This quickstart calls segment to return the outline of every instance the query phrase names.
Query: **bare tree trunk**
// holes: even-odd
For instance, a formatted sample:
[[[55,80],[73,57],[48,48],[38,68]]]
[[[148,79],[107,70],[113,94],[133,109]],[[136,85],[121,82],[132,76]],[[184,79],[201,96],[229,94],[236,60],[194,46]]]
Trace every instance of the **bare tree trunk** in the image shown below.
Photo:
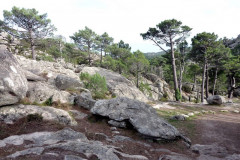
[[[176,70],[175,58],[174,53],[173,43],[171,38],[170,37],[171,49],[171,53],[172,61],[172,65],[173,75],[174,83],[175,97],[178,102],[179,100],[177,97],[176,93],[179,88],[178,87],[177,75]]]
[[[35,47],[33,36],[32,34],[33,34],[31,29],[29,33],[30,35],[30,41],[31,49],[32,59],[35,60],[36,60]]]
[[[208,68],[208,64],[206,64],[206,98],[210,97],[209,96],[209,79]]]
[[[197,104],[199,101],[199,87],[197,87]]]
[[[206,65],[206,57],[204,60],[203,72],[202,75],[202,80],[201,93],[201,102],[205,101],[204,100],[204,89],[205,79]]]
[[[193,91],[197,90],[196,89],[196,74],[194,74],[194,84],[192,90]]]
[[[235,88],[236,83],[235,80],[235,76],[234,78],[235,73],[234,72],[231,76],[229,73],[228,78],[228,98],[231,99],[233,95],[233,92]]]
[[[100,66],[102,66],[102,56],[103,58],[102,51],[102,47],[101,49],[101,53],[100,62]]]
[[[213,96],[215,94],[215,90],[217,81],[217,78],[218,68],[216,68],[215,73],[214,81],[213,85],[213,89],[212,94]]]
[[[179,89],[181,96],[182,94],[182,80],[184,69],[184,64],[182,65],[180,61],[180,69],[179,82]]]
[[[91,64],[91,59],[90,50],[90,46],[88,46],[88,55],[89,63],[89,67]]]

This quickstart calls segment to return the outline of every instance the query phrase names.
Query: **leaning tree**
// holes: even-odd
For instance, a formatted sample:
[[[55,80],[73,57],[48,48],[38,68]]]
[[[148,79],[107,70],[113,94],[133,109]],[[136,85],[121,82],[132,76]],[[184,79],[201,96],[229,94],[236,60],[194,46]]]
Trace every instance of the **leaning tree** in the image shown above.
[[[149,29],[146,33],[142,33],[141,36],[142,36],[144,40],[150,40],[154,42],[158,47],[166,53],[168,54],[169,52],[161,45],[165,44],[168,47],[170,47],[171,58],[173,75],[174,85],[175,93],[175,97],[177,101],[179,101],[181,97],[179,95],[179,89],[178,85],[176,68],[174,52],[176,47],[179,43],[184,41],[189,34],[191,30],[191,28],[187,26],[182,25],[182,22],[175,19],[170,19],[172,20],[166,20],[156,25],[156,28],[149,28]]]
[[[57,30],[56,29],[51,23],[51,19],[47,19],[47,14],[39,14],[37,10],[33,8],[34,9],[30,9],[20,8],[14,6],[11,11],[7,11],[5,9],[3,12],[4,20],[4,24],[3,22],[4,27],[2,27],[6,32],[15,37],[21,39],[23,39],[30,43],[32,55],[32,59],[36,59],[35,51],[35,47],[37,43],[38,40],[47,36],[52,35],[53,31]]]

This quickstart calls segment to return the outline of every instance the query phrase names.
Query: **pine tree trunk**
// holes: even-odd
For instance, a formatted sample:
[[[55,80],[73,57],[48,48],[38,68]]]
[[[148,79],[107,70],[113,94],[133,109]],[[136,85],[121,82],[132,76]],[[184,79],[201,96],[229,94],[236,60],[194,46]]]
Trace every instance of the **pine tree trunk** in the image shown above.
[[[88,44],[88,55],[89,63],[89,67],[91,64],[91,59],[90,50],[90,46]]]
[[[214,81],[213,85],[213,89],[212,94],[213,96],[215,94],[215,90],[217,81],[217,78],[218,68],[216,68],[215,73]]]
[[[196,74],[194,74],[194,84],[192,90],[193,91],[197,90],[196,89]]]
[[[234,72],[231,76],[229,73],[228,78],[228,98],[231,99],[233,95],[233,92],[235,88],[236,83],[235,80],[235,76],[234,78],[235,73]]]
[[[184,61],[183,64],[180,62],[180,69],[179,82],[179,89],[181,96],[182,94],[182,81],[183,73],[185,68],[184,67]]]
[[[206,98],[210,97],[209,96],[209,79],[208,68],[208,64],[206,64]]]
[[[175,92],[176,94],[176,92],[179,88],[178,89],[178,84],[176,70],[175,58],[174,53],[173,43],[171,37],[170,39],[171,46],[171,50],[172,64],[173,75],[174,83],[174,88]],[[175,97],[178,102],[179,100],[178,98],[177,100],[177,95],[175,94]]]
[[[102,66],[102,56],[103,58],[102,51],[102,47],[101,49],[101,53],[100,62],[100,66]]]
[[[30,37],[30,41],[31,49],[32,59],[35,60],[36,60],[35,47],[33,36],[32,30],[29,31]]]
[[[137,63],[137,88],[139,88],[139,65]]]
[[[206,66],[206,57],[204,60],[203,72],[202,75],[202,80],[201,93],[201,102],[204,102],[204,88],[205,80]]]

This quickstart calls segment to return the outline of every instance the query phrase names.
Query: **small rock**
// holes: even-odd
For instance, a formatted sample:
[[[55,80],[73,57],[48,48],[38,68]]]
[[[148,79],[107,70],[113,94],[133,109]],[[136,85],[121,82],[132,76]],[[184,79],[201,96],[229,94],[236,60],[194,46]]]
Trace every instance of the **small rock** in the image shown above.
[[[110,127],[111,131],[116,131],[118,129],[115,127],[111,127],[111,129]]]
[[[208,113],[212,114],[216,114],[216,112],[211,110],[209,110]]]
[[[237,110],[232,111],[235,113],[239,113],[239,111]]]
[[[159,156],[159,160],[193,160],[193,159],[188,157],[184,155],[164,155],[160,157]]]
[[[202,113],[205,114],[208,112],[205,110],[201,110]]]
[[[120,134],[120,132],[118,131],[112,131],[113,134]]]
[[[176,115],[174,116],[173,116],[169,119],[175,120],[184,121],[186,119],[185,116],[181,115]]]
[[[227,110],[219,110],[222,112],[230,112]]]
[[[200,113],[199,111],[194,111],[193,113],[197,115],[201,114]]]
[[[126,122],[122,121],[124,122],[113,121],[115,120],[112,120],[108,121],[108,123],[109,124],[116,127],[122,128],[126,128]]]
[[[207,100],[208,104],[213,105],[220,105],[224,103],[226,103],[226,101],[224,97],[223,96],[215,95],[213,96],[211,96],[207,98]]]
[[[188,113],[188,116],[194,116],[194,113]]]

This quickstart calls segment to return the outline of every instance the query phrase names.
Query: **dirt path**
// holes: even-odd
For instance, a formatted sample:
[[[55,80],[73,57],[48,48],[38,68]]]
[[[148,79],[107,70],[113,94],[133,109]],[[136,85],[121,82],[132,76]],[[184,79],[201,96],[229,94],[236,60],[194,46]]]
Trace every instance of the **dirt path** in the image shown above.
[[[201,117],[197,121],[197,133],[198,131],[200,137],[198,141],[200,141],[197,143],[204,144],[211,144],[216,143],[221,146],[226,147],[230,154],[233,153],[240,153],[240,116],[239,114],[227,113],[223,113],[225,114],[205,115]]]

